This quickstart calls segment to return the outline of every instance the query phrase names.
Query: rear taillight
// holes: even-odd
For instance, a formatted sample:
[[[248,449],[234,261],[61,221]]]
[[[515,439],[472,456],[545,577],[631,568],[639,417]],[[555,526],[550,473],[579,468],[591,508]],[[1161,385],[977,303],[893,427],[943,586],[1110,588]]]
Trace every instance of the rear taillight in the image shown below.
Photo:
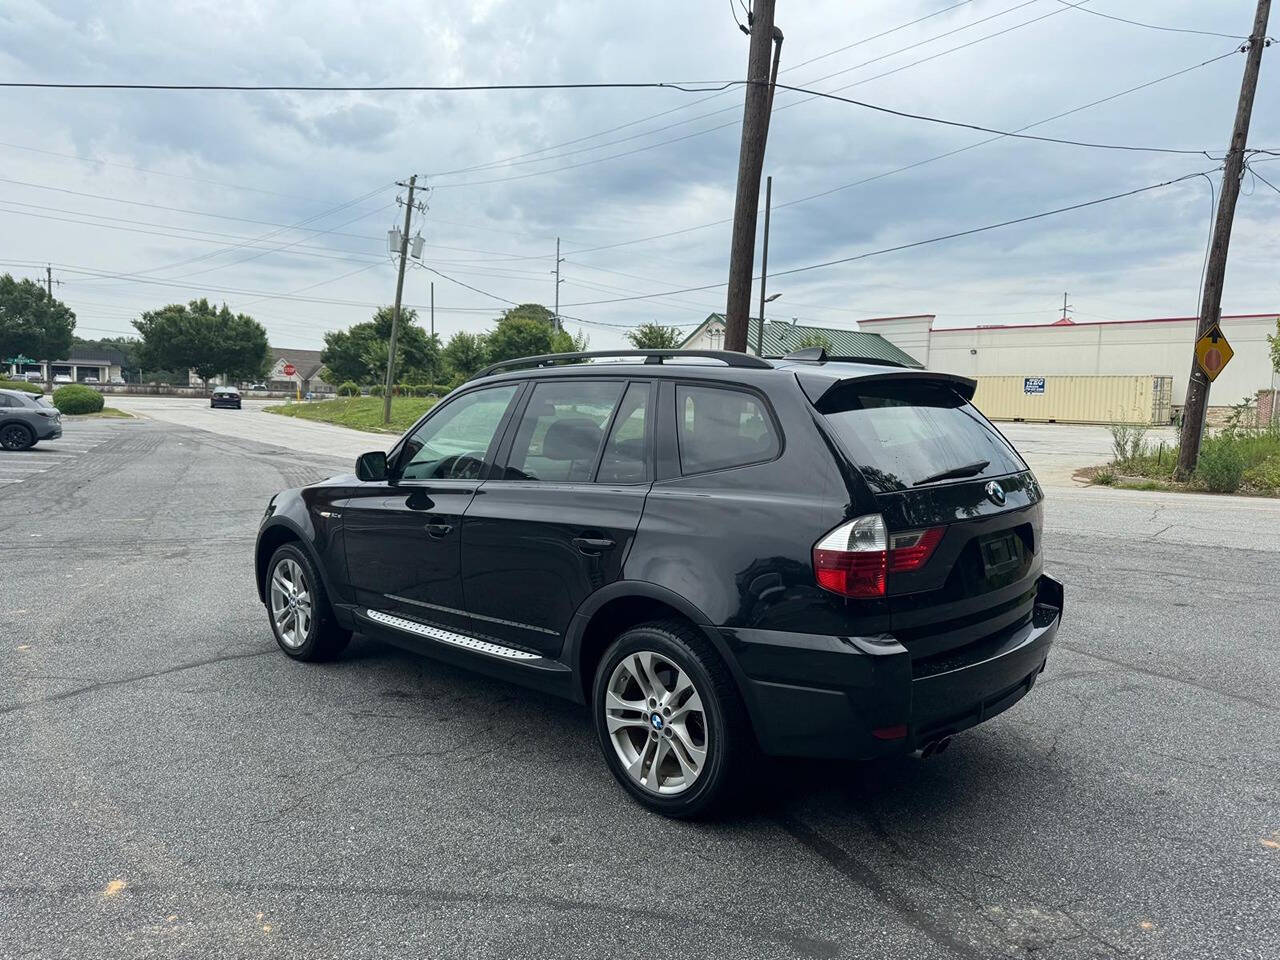
[[[813,548],[813,564],[818,584],[825,589],[844,596],[860,598],[882,597],[886,594],[888,574],[914,571],[925,565],[945,531],[945,527],[939,527],[889,534],[880,514],[862,516],[841,525],[824,536]]]

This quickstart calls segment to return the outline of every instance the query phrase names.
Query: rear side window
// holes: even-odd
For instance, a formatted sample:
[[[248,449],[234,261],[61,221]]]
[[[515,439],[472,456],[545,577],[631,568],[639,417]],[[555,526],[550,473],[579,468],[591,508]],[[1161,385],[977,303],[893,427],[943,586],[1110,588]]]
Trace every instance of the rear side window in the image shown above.
[[[684,476],[771,460],[779,454],[780,444],[775,426],[762,401],[753,394],[738,389],[677,384],[676,389],[677,421],[681,469]]]
[[[946,385],[889,383],[859,385],[854,381],[822,404],[824,413],[873,491],[893,492],[944,480],[931,479],[952,470],[964,475],[952,479],[1005,475],[1027,469],[1025,463],[974,407]]]
[[[565,381],[536,384],[523,414],[513,443],[505,479],[553,482],[590,482],[605,439],[605,433],[622,394],[624,384],[620,381]]]
[[[633,484],[649,481],[649,460],[646,442],[649,411],[650,385],[642,383],[633,383],[628,386],[608,437],[596,482],[614,484]]]
[[[17,399],[0,393],[0,408],[8,408],[21,406]]]

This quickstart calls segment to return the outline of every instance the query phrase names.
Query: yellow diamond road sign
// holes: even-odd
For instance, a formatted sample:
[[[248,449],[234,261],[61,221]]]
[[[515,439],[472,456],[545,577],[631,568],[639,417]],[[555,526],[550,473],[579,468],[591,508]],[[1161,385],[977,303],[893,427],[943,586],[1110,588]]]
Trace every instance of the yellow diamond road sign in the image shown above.
[[[1196,343],[1195,352],[1197,362],[1209,381],[1214,381],[1233,356],[1233,350],[1216,322]]]

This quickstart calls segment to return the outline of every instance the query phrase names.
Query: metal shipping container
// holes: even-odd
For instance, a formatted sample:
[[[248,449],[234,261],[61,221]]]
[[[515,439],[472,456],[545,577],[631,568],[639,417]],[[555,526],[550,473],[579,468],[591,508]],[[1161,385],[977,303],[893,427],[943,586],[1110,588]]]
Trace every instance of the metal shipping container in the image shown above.
[[[976,378],[978,385],[973,403],[988,417],[994,420],[1035,421],[1039,422],[1169,424],[1172,392],[1172,375],[1098,376],[1065,376],[980,376]]]

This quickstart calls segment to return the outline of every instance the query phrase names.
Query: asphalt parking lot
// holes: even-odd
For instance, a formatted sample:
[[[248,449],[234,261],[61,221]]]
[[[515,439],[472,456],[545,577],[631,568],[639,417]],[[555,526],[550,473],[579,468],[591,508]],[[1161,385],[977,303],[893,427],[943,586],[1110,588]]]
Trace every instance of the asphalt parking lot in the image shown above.
[[[167,407],[153,419],[95,422],[103,441],[65,463],[0,489],[0,797],[0,957],[387,957],[1100,958],[1267,958],[1280,954],[1280,644],[1276,576],[1280,569],[1280,504],[1244,499],[1051,487],[1046,520],[1047,566],[1067,583],[1067,619],[1041,683],[1019,706],[958,739],[941,757],[866,765],[779,763],[763,767],[746,811],[719,823],[685,824],[655,818],[628,801],[601,764],[584,709],[357,638],[340,661],[322,666],[293,663],[277,651],[252,585],[252,536],[270,493],[350,468],[345,443],[371,450],[380,438],[333,432],[271,445],[255,432],[266,413],[222,411],[217,433],[194,426],[201,411]],[[1054,433],[1035,435],[1052,456]]]

